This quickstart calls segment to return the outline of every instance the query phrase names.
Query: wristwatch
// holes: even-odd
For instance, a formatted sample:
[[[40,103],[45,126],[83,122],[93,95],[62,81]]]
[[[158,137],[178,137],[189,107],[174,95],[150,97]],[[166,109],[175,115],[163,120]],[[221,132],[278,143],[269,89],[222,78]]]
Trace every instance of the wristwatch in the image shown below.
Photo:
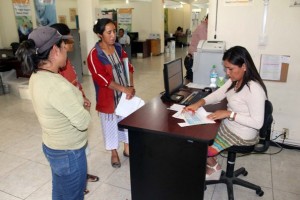
[[[230,117],[227,119],[230,121],[234,121],[235,112],[231,112]]]

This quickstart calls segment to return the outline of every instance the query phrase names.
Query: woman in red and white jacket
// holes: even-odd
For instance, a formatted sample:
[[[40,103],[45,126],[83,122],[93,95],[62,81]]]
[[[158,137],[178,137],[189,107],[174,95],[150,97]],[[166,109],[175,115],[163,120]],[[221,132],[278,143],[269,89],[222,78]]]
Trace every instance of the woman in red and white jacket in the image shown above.
[[[118,129],[118,122],[124,118],[115,114],[115,110],[119,102],[122,93],[125,93],[127,99],[131,99],[135,94],[135,90],[133,86],[133,66],[128,62],[129,69],[127,71],[123,59],[128,59],[127,53],[122,48],[120,44],[115,43],[116,37],[116,28],[114,23],[111,19],[103,18],[97,20],[93,28],[94,33],[101,39],[95,45],[90,52],[87,59],[88,63],[88,67],[92,75],[96,92],[96,109],[99,113],[104,140],[106,150],[112,150],[111,161],[112,167],[119,168],[121,165],[117,150],[120,142],[124,142],[124,148],[123,155],[129,158],[128,131],[125,129]],[[126,73],[129,73],[129,79],[128,81]]]

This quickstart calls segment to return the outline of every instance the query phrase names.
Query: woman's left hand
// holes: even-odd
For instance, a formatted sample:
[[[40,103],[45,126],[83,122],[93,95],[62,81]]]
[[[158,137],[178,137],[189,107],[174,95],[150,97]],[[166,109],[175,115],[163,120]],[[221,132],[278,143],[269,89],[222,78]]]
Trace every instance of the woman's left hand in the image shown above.
[[[217,111],[213,113],[208,115],[207,118],[210,119],[214,120],[227,118],[231,116],[230,115],[231,112],[227,110],[217,110]]]

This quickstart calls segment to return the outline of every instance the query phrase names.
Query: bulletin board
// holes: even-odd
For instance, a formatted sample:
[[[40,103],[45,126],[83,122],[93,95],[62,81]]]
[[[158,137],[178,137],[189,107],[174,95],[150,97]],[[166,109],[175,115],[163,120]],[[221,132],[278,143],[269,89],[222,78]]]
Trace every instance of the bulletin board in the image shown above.
[[[265,80],[271,81],[286,82],[287,80],[288,71],[290,59],[290,56],[284,55],[269,55],[263,54],[262,56],[261,54],[260,70],[259,72],[262,79]]]

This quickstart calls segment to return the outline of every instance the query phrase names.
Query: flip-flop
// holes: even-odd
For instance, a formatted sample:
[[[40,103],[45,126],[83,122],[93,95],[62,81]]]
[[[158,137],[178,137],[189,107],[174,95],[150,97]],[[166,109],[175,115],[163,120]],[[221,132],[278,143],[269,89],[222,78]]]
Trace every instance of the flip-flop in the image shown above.
[[[123,150],[123,155],[126,157],[130,157],[129,154],[128,154],[124,151]]]
[[[99,177],[94,175],[88,174],[87,175],[87,181],[90,182],[95,182],[99,181]]]
[[[114,162],[111,163],[111,164],[113,168],[120,168],[121,167],[121,163],[119,161],[117,162],[112,163]]]

